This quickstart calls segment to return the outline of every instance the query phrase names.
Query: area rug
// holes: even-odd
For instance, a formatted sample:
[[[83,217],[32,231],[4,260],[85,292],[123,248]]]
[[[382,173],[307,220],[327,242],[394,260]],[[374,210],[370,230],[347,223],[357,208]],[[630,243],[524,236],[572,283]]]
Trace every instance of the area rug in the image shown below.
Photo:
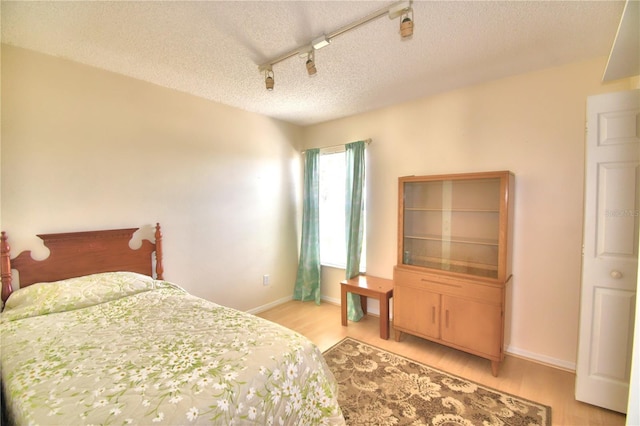
[[[549,426],[551,422],[551,408],[546,406],[495,390],[350,338],[345,338],[323,354],[339,385],[339,402],[348,425],[403,426],[435,425],[439,426],[460,425],[468,426],[475,425]]]

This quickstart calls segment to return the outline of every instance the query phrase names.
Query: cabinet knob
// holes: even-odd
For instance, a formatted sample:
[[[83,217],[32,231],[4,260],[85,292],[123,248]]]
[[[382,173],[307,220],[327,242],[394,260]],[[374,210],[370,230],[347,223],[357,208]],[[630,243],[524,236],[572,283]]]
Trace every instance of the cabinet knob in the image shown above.
[[[623,274],[619,271],[615,270],[613,270],[610,272],[610,276],[615,279],[619,279],[622,278]]]

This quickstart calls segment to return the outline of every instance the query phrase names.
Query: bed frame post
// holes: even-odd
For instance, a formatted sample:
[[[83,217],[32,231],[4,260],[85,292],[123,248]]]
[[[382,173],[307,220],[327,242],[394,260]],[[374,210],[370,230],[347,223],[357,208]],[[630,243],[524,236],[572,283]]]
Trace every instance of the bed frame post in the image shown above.
[[[163,261],[162,246],[162,235],[160,225],[159,223],[156,223],[155,238],[155,245],[156,267],[156,279],[160,280],[164,279],[163,275],[164,269],[162,261]]]
[[[1,261],[0,259],[1,281],[2,285],[1,296],[2,302],[5,302],[13,291],[12,286],[11,265],[10,260],[10,247],[7,241],[6,233],[3,230],[1,233],[0,251]]]

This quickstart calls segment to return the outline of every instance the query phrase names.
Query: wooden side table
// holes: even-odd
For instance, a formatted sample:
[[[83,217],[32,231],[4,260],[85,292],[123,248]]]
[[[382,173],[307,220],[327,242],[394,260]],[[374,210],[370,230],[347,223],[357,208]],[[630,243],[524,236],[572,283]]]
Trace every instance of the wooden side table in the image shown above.
[[[367,297],[372,297],[379,300],[380,308],[380,337],[387,340],[389,336],[389,301],[393,294],[393,280],[363,275],[358,276],[341,282],[341,317],[343,326],[347,326],[347,293],[351,293],[360,295],[362,309],[364,314],[367,314]]]

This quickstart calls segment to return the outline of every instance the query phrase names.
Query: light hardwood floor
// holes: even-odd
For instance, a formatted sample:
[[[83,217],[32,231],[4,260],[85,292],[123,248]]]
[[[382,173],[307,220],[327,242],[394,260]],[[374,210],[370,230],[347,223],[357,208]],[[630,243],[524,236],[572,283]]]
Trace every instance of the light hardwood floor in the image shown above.
[[[582,426],[593,425],[615,426],[625,424],[625,415],[579,402],[574,399],[575,374],[573,373],[513,356],[507,355],[501,366],[498,378],[492,376],[490,362],[488,360],[409,335],[404,335],[401,342],[395,342],[393,329],[389,340],[384,340],[379,337],[379,317],[368,315],[358,322],[349,322],[347,327],[341,326],[340,307],[326,302],[318,306],[311,302],[290,301],[257,315],[297,331],[311,339],[323,352],[347,336],[354,338],[470,380],[523,398],[532,400],[552,407],[552,425]]]

